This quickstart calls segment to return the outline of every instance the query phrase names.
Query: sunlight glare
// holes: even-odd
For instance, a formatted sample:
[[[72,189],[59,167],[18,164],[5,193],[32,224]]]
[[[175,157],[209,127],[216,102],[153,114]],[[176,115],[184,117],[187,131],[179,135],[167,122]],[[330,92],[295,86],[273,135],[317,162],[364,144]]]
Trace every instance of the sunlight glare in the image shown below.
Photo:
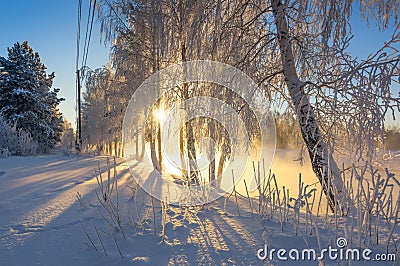
[[[161,122],[163,122],[166,118],[166,113],[164,109],[159,109],[158,111],[157,109],[156,115],[157,119]]]

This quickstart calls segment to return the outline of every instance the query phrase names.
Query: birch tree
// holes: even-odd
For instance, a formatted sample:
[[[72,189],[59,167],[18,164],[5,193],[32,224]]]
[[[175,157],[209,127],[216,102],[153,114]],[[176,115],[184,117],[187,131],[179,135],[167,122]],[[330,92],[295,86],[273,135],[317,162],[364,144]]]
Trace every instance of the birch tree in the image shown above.
[[[345,123],[344,128],[349,131],[351,135],[355,132],[363,136],[376,133],[381,127],[384,115],[391,107],[399,108],[399,98],[393,95],[390,89],[395,76],[399,74],[399,64],[398,50],[392,45],[399,41],[398,28],[389,42],[376,54],[359,63],[345,54],[346,46],[348,42],[349,19],[351,14],[352,1],[291,1],[271,0],[271,6],[276,35],[276,40],[279,46],[283,77],[290,97],[290,102],[296,112],[302,135],[307,147],[313,169],[317,176],[328,199],[328,203],[332,210],[338,210],[337,206],[340,202],[339,197],[344,196],[343,185],[339,169],[332,155],[333,146],[328,134],[323,135],[321,131],[316,113],[324,115],[324,107],[331,111],[332,120],[327,123],[332,125]],[[365,18],[372,17],[376,19],[380,27],[384,28],[388,26],[391,16],[397,22],[399,5],[397,1],[387,1],[382,5],[377,1],[365,2],[361,0],[361,8]],[[359,107],[358,112],[354,112],[353,106]],[[367,138],[362,141],[370,144]]]

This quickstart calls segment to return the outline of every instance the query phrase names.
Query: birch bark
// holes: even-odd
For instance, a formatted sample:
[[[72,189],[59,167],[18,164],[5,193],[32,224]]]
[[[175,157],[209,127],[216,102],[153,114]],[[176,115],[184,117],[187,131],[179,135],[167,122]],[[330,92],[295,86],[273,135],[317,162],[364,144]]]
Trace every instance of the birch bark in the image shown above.
[[[304,90],[305,83],[299,79],[296,69],[292,46],[290,38],[285,10],[281,0],[272,0],[271,3],[280,51],[284,77],[292,101],[295,108],[303,139],[304,139],[311,161],[313,170],[320,182],[323,190],[327,197],[329,206],[333,211],[337,211],[340,204],[338,199],[342,197],[343,183],[339,169],[326,142],[320,132],[315,116],[313,108]]]

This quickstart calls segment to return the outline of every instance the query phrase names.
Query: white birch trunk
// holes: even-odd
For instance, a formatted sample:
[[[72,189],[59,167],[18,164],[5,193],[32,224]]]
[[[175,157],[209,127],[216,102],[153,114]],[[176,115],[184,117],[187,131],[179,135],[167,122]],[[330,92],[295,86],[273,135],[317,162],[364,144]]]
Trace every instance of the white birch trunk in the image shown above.
[[[277,33],[277,37],[279,44],[285,80],[292,100],[295,107],[302,135],[307,147],[311,161],[313,170],[318,178],[320,182],[324,192],[327,196],[329,205],[333,211],[340,211],[343,207],[340,199],[344,197],[343,184],[340,171],[330,152],[326,143],[318,127],[313,109],[303,88],[305,83],[300,80],[297,74],[288,28],[285,11],[283,6],[281,0],[271,0]]]

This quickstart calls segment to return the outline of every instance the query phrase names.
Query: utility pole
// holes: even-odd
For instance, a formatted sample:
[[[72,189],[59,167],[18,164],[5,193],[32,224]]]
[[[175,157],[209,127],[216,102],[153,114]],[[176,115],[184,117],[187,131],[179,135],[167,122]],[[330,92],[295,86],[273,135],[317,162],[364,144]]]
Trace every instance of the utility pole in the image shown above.
[[[77,98],[78,118],[77,116],[78,122],[78,128],[77,137],[75,145],[75,147],[78,152],[81,151],[82,141],[82,137],[81,133],[82,131],[81,124],[82,126],[81,119],[81,91],[80,76],[80,72],[81,71],[77,70]]]

